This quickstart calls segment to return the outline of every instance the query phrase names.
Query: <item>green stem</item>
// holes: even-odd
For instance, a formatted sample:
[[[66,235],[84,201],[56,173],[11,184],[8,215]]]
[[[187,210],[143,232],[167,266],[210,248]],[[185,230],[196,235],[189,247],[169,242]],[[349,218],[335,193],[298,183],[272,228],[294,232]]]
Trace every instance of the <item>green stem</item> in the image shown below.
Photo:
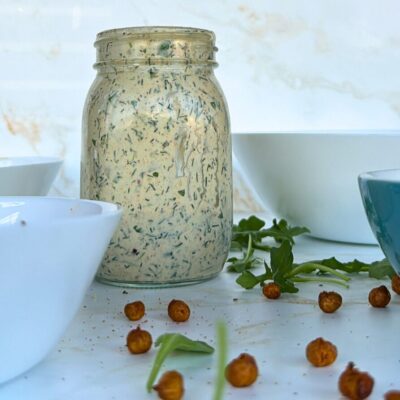
[[[248,261],[252,255],[252,238],[250,234],[249,237],[247,250],[243,263],[249,262]]]
[[[345,281],[349,281],[351,278],[343,274],[332,268],[324,266],[325,265],[310,263],[311,262],[308,262],[301,264],[291,270],[285,277],[290,278],[288,277],[293,277],[301,273],[308,273],[317,269],[321,271],[326,272],[332,275],[334,275],[341,279]]]
[[[164,341],[163,341],[157,354],[151,371],[146,385],[147,391],[150,392],[152,388],[159,371],[163,363],[166,358],[171,352],[175,350],[176,346],[180,340],[178,335],[171,335]]]
[[[351,273],[355,273],[353,267],[347,265],[351,265],[353,263],[351,262],[348,263],[339,263],[339,264],[335,269],[335,270],[339,270],[349,274]],[[356,272],[356,273],[361,272],[368,272],[370,268],[371,264],[368,265],[364,266],[363,266],[357,271]],[[307,263],[317,264],[321,264],[324,260],[311,260]]]
[[[217,340],[218,352],[217,371],[215,383],[215,389],[214,393],[213,400],[222,400],[225,384],[225,370],[227,362],[227,331],[226,324],[221,321],[217,323]]]
[[[267,280],[269,280],[273,278],[271,274],[265,273],[257,276],[256,277],[259,283],[261,283]]]
[[[259,250],[267,252],[271,252],[270,251],[272,247],[267,245],[257,244],[255,241],[253,244],[253,248]]]
[[[290,279],[294,282],[310,282],[329,283],[336,284],[342,286],[346,288],[349,288],[349,285],[340,280],[327,278],[313,277],[309,277],[305,278],[301,277],[294,277]]]

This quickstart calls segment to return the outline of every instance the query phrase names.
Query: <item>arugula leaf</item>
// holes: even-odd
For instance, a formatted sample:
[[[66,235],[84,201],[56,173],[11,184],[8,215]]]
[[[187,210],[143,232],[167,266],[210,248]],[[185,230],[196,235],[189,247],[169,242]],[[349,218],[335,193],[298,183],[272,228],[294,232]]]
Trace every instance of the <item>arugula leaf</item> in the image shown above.
[[[281,276],[290,271],[293,265],[293,259],[294,259],[292,251],[292,247],[289,241],[284,241],[280,247],[271,249],[271,253],[270,257],[271,261],[271,268],[274,278]]]
[[[339,261],[334,257],[330,258],[321,260],[310,261],[310,263],[322,265],[336,270],[340,270],[349,273],[357,273],[367,271],[369,270],[370,264],[364,263],[356,259],[352,261],[343,263]]]
[[[272,272],[271,270],[265,261],[264,260],[265,273],[257,276],[252,273],[253,272],[247,271],[243,271],[240,276],[236,279],[236,282],[241,286],[246,289],[251,289],[258,284],[262,285],[266,280],[269,280],[273,278]]]
[[[249,271],[243,271],[240,276],[236,279],[236,282],[241,286],[246,289],[251,289],[258,284],[264,281],[263,277],[260,279],[252,273]]]
[[[258,231],[265,226],[265,221],[264,221],[253,215],[247,219],[243,219],[239,222],[238,226],[238,230],[243,232],[244,231]]]
[[[271,269],[265,261],[264,259],[264,267],[266,272],[265,273],[268,277],[268,279],[272,279],[272,271]]]
[[[282,292],[294,293],[298,291],[294,284],[286,277],[291,271],[293,267],[293,261],[294,259],[292,251],[292,247],[289,241],[284,240],[279,248],[273,248],[271,251],[271,257],[270,255],[271,263],[272,277],[274,282],[278,284]]]
[[[226,261],[232,263],[226,267],[229,272],[233,272],[240,273],[244,271],[255,267],[260,261],[258,258],[254,257],[253,258],[254,250],[252,243],[252,236],[248,236],[248,242],[247,251],[243,254],[243,258],[231,257]]]
[[[308,228],[304,227],[292,227],[288,224],[286,220],[282,219],[278,222],[275,218],[273,221],[273,226],[267,230],[263,230],[263,232],[272,237],[279,243],[280,243],[286,240],[293,245],[294,243],[294,237],[302,234],[310,232]]]
[[[310,231],[304,227],[292,227],[288,225],[287,221],[283,220],[283,219],[278,222],[275,218],[273,224],[270,228],[264,229],[265,222],[253,215],[248,218],[241,220],[238,225],[233,226],[233,231],[232,241],[233,245],[230,249],[235,250],[240,249],[240,245],[244,249],[247,245],[249,237],[252,237],[253,244],[253,248],[269,252],[272,246],[264,245],[262,243],[262,239],[269,237],[274,238],[276,242],[280,243],[285,240],[289,240],[294,245],[294,237]]]
[[[282,293],[286,292],[289,293],[296,293],[300,290],[294,285],[295,280],[289,280],[285,279],[280,281],[275,281],[279,286]]]
[[[337,271],[341,271],[345,272],[349,274],[355,274],[363,272],[368,272],[370,278],[382,279],[386,277],[391,278],[395,273],[395,272],[388,260],[386,258],[380,261],[375,261],[371,263],[366,263],[355,259],[349,262],[342,262],[338,261],[334,256],[328,259],[318,260],[311,261],[307,263],[303,263],[303,265],[308,264],[312,264],[318,267],[318,266],[327,267],[333,270]],[[328,270],[326,271],[321,270],[317,272],[320,274],[331,273],[333,272]]]
[[[154,361],[146,386],[149,393],[152,388],[162,364],[168,355],[174,351],[179,351],[203,353],[209,354],[214,352],[214,348],[202,341],[194,341],[181,334],[174,333],[170,334],[164,334],[158,337],[155,343],[156,347],[160,346],[160,347]]]
[[[294,280],[292,274],[294,266],[293,259],[292,247],[288,240],[282,242],[281,246],[272,248],[270,253],[271,267],[264,261],[265,273],[257,276],[246,269],[243,262],[237,262],[238,268],[235,268],[236,264],[234,261],[229,267],[231,268],[231,272],[241,272],[241,274],[236,281],[239,285],[246,289],[250,289],[258,284],[262,284],[267,280],[272,280],[279,285],[282,292],[294,293],[298,291],[294,284]],[[247,254],[253,254],[251,246],[251,235],[249,238],[248,250]],[[302,273],[305,267],[301,271]]]
[[[257,276],[249,271],[243,271],[236,281],[241,286],[246,289],[251,289],[258,284],[262,284],[267,280],[272,280],[279,285],[282,292],[287,292],[294,293],[298,291],[293,282],[288,278],[287,278],[292,270],[293,264],[293,260],[292,247],[288,241],[284,241],[280,247],[271,249],[271,268],[264,260],[265,273]]]
[[[208,353],[213,353],[214,350],[213,347],[202,341],[195,341],[190,339],[183,335],[175,333],[169,333],[160,335],[157,339],[155,343],[155,347],[162,345],[167,342],[172,338],[177,341],[174,350],[193,352]]]
[[[369,277],[377,279],[382,279],[386,277],[392,278],[396,273],[391,265],[387,259],[382,259],[384,260],[374,262],[371,264],[368,273],[369,273]]]
[[[253,241],[261,241],[266,236],[260,230],[265,224],[265,222],[254,216],[251,216],[247,219],[241,219],[238,225],[233,225],[232,232],[232,242],[235,243],[235,247],[239,246],[246,247],[250,237],[251,237]]]

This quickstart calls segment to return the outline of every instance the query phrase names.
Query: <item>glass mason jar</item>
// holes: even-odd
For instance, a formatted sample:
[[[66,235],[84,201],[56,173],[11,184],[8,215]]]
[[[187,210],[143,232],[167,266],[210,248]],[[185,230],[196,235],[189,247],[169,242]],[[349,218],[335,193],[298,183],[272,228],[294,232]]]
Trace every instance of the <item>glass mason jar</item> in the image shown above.
[[[199,29],[174,27],[142,27],[108,30],[98,34],[95,44],[97,51],[97,76],[88,93],[83,116],[83,141],[81,175],[81,198],[104,200],[122,205],[124,213],[119,229],[113,238],[97,275],[99,280],[113,284],[128,286],[162,286],[195,282],[214,277],[223,267],[230,246],[232,223],[232,170],[229,114],[223,93],[214,75],[215,59],[215,36],[213,32]]]

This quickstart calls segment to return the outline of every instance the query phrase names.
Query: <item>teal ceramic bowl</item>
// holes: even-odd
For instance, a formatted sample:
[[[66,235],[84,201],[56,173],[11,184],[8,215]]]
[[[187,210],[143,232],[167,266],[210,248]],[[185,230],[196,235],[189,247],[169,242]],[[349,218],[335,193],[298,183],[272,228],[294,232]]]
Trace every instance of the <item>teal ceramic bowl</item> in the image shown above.
[[[359,175],[358,180],[362,199],[364,206],[371,228],[385,255],[399,275],[400,273],[400,169],[387,170],[368,172]]]

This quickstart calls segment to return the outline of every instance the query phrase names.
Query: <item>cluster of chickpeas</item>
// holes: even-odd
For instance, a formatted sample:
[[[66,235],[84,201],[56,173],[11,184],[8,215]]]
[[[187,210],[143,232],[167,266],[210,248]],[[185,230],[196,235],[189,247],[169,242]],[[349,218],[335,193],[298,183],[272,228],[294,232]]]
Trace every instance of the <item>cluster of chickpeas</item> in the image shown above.
[[[350,362],[344,372],[340,375],[339,382],[339,389],[343,396],[355,400],[361,400],[367,398],[372,392],[374,384],[374,379],[366,372],[362,372],[354,367],[354,363]],[[318,338],[310,343],[307,347],[306,354],[308,360],[316,367],[320,367],[332,364],[335,360],[337,356],[337,349],[333,344],[320,338]],[[342,297],[337,292],[320,292],[318,302],[320,309],[326,313],[334,313],[342,304]],[[384,285],[371,289],[368,296],[370,305],[377,308],[384,308],[391,302],[391,295],[389,289]],[[395,293],[400,294],[400,276],[394,275],[391,280],[391,285],[392,289]],[[400,391],[393,390],[385,393],[385,400],[400,400]]]
[[[384,308],[390,303],[391,299],[391,295],[389,290],[385,285],[381,285],[370,290],[368,300],[371,306],[378,308]],[[319,306],[321,310],[327,313],[333,313],[340,307],[342,303],[342,299],[339,293],[333,292],[324,292],[326,291],[320,293],[318,301]],[[392,289],[396,294],[400,294],[400,277],[396,275],[392,276],[391,285]]]
[[[348,399],[357,400],[362,400],[367,398],[372,392],[374,384],[374,379],[366,372],[359,371],[355,366],[353,362],[350,362],[340,376],[338,384],[341,394]],[[306,348],[306,358],[314,367],[325,367],[331,365],[336,359],[338,354],[336,346],[331,342],[319,337],[309,343]],[[318,304],[321,310],[326,313],[334,313],[342,306],[342,298],[339,293],[332,291],[322,291],[318,297]],[[391,299],[391,295],[388,289],[384,284],[371,290],[368,297],[369,302],[373,307],[382,308],[387,306]],[[274,283],[267,283],[262,289],[264,296],[270,299],[276,299],[280,297],[280,289],[278,285]],[[395,293],[400,294],[400,277],[396,275],[392,277],[391,284],[392,289]],[[385,393],[385,400],[400,400],[400,391],[394,390]]]
[[[178,400],[182,399],[184,392],[183,376],[177,371],[166,371],[161,377],[159,381],[153,388],[158,394],[161,399],[166,400]],[[127,346],[129,351],[133,354],[142,354],[148,352],[152,346],[153,340],[151,335],[148,331],[143,330],[139,326],[129,332],[127,338]],[[184,301],[173,299],[168,306],[168,314],[172,321],[179,323],[187,321],[190,317],[190,308]],[[145,306],[143,302],[139,301],[135,301],[125,305],[124,309],[124,313],[127,318],[132,321],[139,321],[145,314]]]
[[[367,372],[363,372],[355,368],[354,362],[349,362],[346,368],[339,377],[338,386],[339,390],[344,397],[353,400],[362,400],[367,398],[372,392],[374,385],[374,379]],[[330,365],[336,360],[337,354],[337,349],[334,344],[321,338],[317,338],[308,344],[306,350],[306,357],[311,364],[316,367],[324,367]],[[396,390],[391,390],[385,394],[384,400],[400,400],[400,391]]]
[[[358,371],[353,362],[349,362],[346,368],[339,377],[338,387],[342,395],[351,400],[364,400],[373,392],[374,380],[367,372]],[[248,387],[256,381],[259,374],[255,358],[248,353],[242,353],[227,365],[225,371],[226,378],[233,387]],[[336,345],[320,337],[308,343],[305,353],[307,359],[314,367],[325,367],[334,363],[338,354]],[[161,377],[158,382],[153,388],[162,400],[179,400],[183,398],[184,390],[184,378],[178,371],[167,371]],[[132,354],[141,354],[149,351],[153,343],[151,333],[138,327],[130,331],[127,337],[127,347]],[[326,313],[334,313],[342,306],[342,298],[339,293],[332,291],[322,291],[318,297],[318,304],[321,310]],[[174,322],[181,323],[187,321],[190,317],[190,308],[184,301],[173,299],[168,306],[168,315]],[[368,298],[371,305],[379,308],[386,307],[392,298],[386,286],[382,285],[371,290]],[[141,300],[126,304],[124,311],[127,318],[132,321],[138,321],[145,315],[145,306]],[[280,286],[273,282],[269,282],[262,287],[263,295],[269,299],[277,299],[281,296]],[[400,391],[393,390],[385,393],[385,400],[400,400]],[[392,289],[395,293],[400,294],[400,277],[396,275],[392,279]]]
[[[254,357],[246,353],[242,353],[228,364],[225,371],[226,379],[235,387],[244,387],[249,386],[256,381],[258,374],[258,368]],[[166,400],[178,400],[182,399],[184,392],[184,380],[182,375],[177,371],[167,371],[161,377],[158,382],[153,388],[158,394],[159,398]],[[151,334],[138,326],[129,332],[127,338],[127,347],[132,354],[143,354],[150,350],[153,342]],[[184,301],[173,299],[168,306],[168,314],[172,321],[179,323],[186,322],[190,317],[190,308]],[[134,321],[139,321],[145,315],[145,306],[143,302],[139,301],[135,301],[125,305],[124,309],[124,313],[129,320]]]
[[[333,292],[324,292],[319,295],[318,303],[322,311],[329,313],[335,312],[342,304],[342,299],[339,293]],[[385,284],[372,289],[369,294],[368,298],[369,302],[373,307],[382,308],[386,307],[389,303],[391,299],[391,295]],[[263,294],[266,298],[274,300],[280,298],[281,292],[279,285],[273,282],[271,282],[263,285],[262,290]],[[400,276],[394,275],[391,281],[391,285],[392,289],[396,294],[400,294]]]
[[[362,400],[368,397],[372,391],[374,383],[373,378],[368,373],[360,371],[354,367],[354,363],[350,362],[347,366],[344,372],[340,375],[338,385],[341,394],[347,398],[354,400]],[[337,359],[337,349],[334,344],[319,337],[308,344],[306,348],[306,357],[311,364],[316,367],[325,367],[330,365]]]

